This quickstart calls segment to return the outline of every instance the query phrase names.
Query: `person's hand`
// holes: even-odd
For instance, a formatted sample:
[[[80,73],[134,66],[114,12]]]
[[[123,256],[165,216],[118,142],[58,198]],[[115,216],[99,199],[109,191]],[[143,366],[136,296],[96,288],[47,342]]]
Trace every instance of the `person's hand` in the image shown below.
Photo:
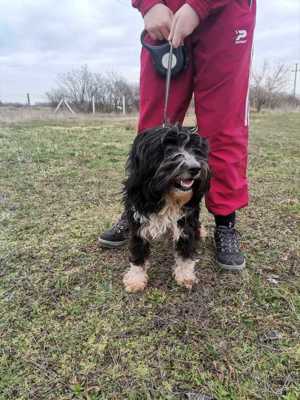
[[[188,4],[184,4],[175,14],[172,22],[170,34],[168,40],[172,43],[174,48],[176,48],[183,44],[185,38],[193,32],[199,24],[200,20],[198,15],[194,9]]]
[[[144,19],[145,30],[147,31],[151,38],[155,40],[159,40],[168,39],[170,33],[173,16],[172,11],[166,6],[162,4],[156,4],[145,14]]]

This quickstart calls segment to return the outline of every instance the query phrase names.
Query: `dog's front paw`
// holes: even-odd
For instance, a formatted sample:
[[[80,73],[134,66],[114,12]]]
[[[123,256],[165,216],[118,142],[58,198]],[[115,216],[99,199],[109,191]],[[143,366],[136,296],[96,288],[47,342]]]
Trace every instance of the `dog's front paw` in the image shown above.
[[[131,265],[131,267],[129,271],[124,275],[123,280],[124,285],[127,292],[132,293],[142,291],[146,288],[148,280],[148,276],[146,272],[143,268],[139,266]]]
[[[198,281],[194,271],[194,262],[192,261],[186,261],[188,262],[178,263],[177,264],[174,270],[174,274],[176,282],[180,285],[183,286],[188,289],[192,289],[193,285],[197,283]]]

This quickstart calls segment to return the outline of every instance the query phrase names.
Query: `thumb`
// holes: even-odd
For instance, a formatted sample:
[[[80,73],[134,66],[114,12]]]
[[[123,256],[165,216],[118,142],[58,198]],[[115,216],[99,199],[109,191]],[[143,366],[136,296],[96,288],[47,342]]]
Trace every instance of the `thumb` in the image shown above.
[[[183,41],[183,37],[182,33],[179,28],[178,24],[176,24],[174,32],[172,39],[172,44],[174,48],[178,48],[182,43]]]
[[[173,40],[175,32],[177,20],[176,16],[175,16],[172,21],[170,33],[168,39],[168,41],[172,43],[173,45]]]

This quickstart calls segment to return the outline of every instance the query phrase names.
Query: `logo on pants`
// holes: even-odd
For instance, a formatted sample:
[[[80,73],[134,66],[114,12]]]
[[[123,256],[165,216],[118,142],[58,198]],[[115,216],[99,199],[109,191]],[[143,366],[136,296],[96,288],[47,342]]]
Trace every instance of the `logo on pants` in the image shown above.
[[[235,35],[235,44],[243,44],[247,43],[247,30],[236,30],[235,33],[236,37]]]

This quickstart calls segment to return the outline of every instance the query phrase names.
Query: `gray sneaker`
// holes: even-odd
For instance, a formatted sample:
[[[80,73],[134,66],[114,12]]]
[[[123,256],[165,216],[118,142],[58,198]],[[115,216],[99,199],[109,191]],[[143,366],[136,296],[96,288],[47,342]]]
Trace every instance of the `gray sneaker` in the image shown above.
[[[216,249],[216,259],[217,263],[222,269],[230,271],[242,271],[245,267],[245,259],[244,255],[241,251],[237,231],[233,227],[217,226],[214,234]]]
[[[129,231],[127,217],[124,211],[119,220],[109,229],[103,232],[98,238],[98,244],[103,247],[110,248],[116,248],[124,246],[127,243],[129,235]]]

